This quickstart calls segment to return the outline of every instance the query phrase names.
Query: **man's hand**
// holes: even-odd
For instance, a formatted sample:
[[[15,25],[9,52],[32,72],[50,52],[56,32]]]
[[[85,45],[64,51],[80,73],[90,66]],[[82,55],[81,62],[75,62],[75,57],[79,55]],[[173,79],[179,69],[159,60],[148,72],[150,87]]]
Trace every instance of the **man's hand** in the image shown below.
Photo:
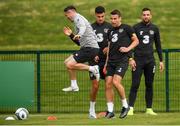
[[[72,30],[68,27],[64,27],[63,31],[65,35],[70,36],[72,34]]]
[[[120,47],[119,50],[120,52],[125,53],[130,51],[131,50],[127,47]]]
[[[75,35],[73,38],[73,40],[79,40],[80,39],[80,35]]]
[[[106,54],[108,50],[108,47],[106,47],[103,49],[103,53]]]
[[[160,72],[163,72],[164,68],[164,63],[162,62],[161,61],[159,65],[161,66],[159,66]]]
[[[129,59],[129,64],[131,67],[134,72],[136,69],[136,63],[134,59],[132,58]]]
[[[106,75],[107,71],[106,66],[104,66],[103,70],[103,74]]]

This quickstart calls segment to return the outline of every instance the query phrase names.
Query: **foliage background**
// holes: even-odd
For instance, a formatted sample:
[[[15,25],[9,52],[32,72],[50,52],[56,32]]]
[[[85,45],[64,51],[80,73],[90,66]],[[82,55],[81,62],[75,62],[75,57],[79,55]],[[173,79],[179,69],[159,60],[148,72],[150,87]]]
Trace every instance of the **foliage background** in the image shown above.
[[[109,22],[109,13],[114,9],[118,9],[122,12],[123,18],[123,23],[126,23],[132,25],[140,21],[140,12],[143,7],[148,7],[152,9],[153,17],[153,22],[159,26],[161,32],[162,42],[162,48],[180,48],[180,44],[178,44],[180,39],[180,13],[178,13],[180,2],[179,0],[163,0],[159,1],[155,0],[68,0],[64,1],[58,0],[1,0],[0,3],[0,50],[32,50],[55,49],[59,50],[64,49],[76,49],[80,48],[74,44],[64,35],[62,31],[63,27],[67,25],[73,28],[71,23],[64,17],[63,9],[68,5],[76,5],[78,12],[85,16],[91,23],[94,22],[94,8],[99,5],[105,6],[107,14],[106,18]]]

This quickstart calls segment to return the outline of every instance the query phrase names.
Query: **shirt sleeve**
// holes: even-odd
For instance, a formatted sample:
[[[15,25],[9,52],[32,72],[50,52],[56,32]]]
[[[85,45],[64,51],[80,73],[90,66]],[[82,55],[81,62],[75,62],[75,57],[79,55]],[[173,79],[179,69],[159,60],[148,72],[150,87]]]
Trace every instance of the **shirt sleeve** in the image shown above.
[[[135,24],[132,28],[133,28],[134,32],[134,34],[135,32],[137,36],[137,30],[138,32],[137,27]]]
[[[127,33],[130,39],[132,39],[130,38],[134,35],[132,34],[135,34],[135,31],[133,27],[129,26],[127,28]],[[131,50],[128,52],[128,56],[129,58],[133,58],[133,50]]]
[[[86,29],[86,26],[84,20],[79,17],[75,20],[75,24],[77,28],[78,29],[77,34],[81,36],[83,35]]]
[[[130,39],[134,33],[135,35],[135,33],[134,29],[130,26],[127,26],[126,30],[129,37]]]
[[[110,38],[111,35],[112,30],[113,32],[112,28],[109,28],[107,32],[107,41],[111,41],[111,36]]]
[[[163,61],[162,52],[161,43],[159,30],[157,27],[155,30],[154,41],[155,41],[155,45],[159,58],[160,61]]]

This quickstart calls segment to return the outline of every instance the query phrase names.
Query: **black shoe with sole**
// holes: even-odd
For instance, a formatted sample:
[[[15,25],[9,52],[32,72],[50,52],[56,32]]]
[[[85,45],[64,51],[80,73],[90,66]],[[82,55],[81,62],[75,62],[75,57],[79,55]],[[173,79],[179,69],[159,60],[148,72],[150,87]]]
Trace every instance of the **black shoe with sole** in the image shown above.
[[[129,110],[129,106],[128,108],[122,107],[122,108],[119,118],[125,118],[127,115]]]
[[[114,118],[115,116],[116,115],[112,112],[108,112],[107,110],[105,117],[111,119],[109,118]]]

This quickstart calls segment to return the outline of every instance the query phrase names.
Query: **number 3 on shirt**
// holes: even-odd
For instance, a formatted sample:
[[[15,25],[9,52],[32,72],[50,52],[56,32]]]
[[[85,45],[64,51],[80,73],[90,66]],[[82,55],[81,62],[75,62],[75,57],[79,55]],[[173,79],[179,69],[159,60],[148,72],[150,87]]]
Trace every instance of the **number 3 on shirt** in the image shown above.
[[[102,42],[104,40],[103,35],[102,33],[98,33],[97,36],[97,40],[98,42]]]
[[[145,44],[148,44],[149,42],[149,35],[145,35],[144,37],[143,35],[143,41],[141,41]]]
[[[116,42],[118,39],[118,34],[113,34],[111,41],[114,42]]]

